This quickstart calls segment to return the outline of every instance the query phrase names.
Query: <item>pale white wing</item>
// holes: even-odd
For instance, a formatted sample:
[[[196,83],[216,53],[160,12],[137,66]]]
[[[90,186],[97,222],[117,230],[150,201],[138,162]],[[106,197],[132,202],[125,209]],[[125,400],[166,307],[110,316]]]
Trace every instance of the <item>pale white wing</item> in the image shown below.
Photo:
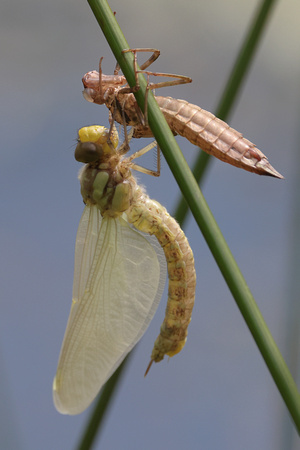
[[[86,206],[82,215],[79,225],[76,238],[75,253],[74,279],[73,284],[73,301],[76,301],[83,296],[87,283],[88,277],[90,273],[90,269],[93,262],[95,252],[102,218],[99,209],[95,207]]]
[[[73,301],[61,351],[56,375],[53,385],[53,394],[55,406],[63,414],[78,414],[88,407],[103,385],[144,333],[154,314],[162,294],[165,280],[164,271],[160,269],[160,263],[156,251],[144,236],[130,227],[124,219],[101,218],[98,209],[94,206],[86,206],[78,230],[75,253],[76,257]]]

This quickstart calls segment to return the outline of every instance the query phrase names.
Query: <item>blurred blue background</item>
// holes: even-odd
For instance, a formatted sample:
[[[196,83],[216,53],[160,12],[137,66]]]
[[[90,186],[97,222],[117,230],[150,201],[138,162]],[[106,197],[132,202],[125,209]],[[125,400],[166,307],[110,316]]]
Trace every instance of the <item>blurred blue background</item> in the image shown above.
[[[3,0],[0,7],[1,85],[1,166],[0,275],[1,279],[0,350],[0,447],[7,450],[74,449],[92,409],[76,417],[61,416],[52,404],[52,383],[71,303],[75,237],[83,207],[77,176],[80,165],[73,158],[77,130],[84,125],[108,123],[107,108],[87,103],[81,95],[81,77],[89,70],[96,69],[100,56],[104,56],[103,73],[112,73],[115,65],[113,56],[86,1],[70,0],[44,2],[29,0],[17,3]],[[196,299],[187,345],[180,355],[154,366],[145,380],[143,375],[164,314],[166,293],[149,328],[137,349],[106,419],[105,430],[95,448],[113,450],[126,448],[149,450],[155,448],[222,450],[283,449],[298,448],[296,433],[289,434],[290,420],[287,411],[237,307],[193,219],[190,215],[185,230],[194,252],[198,280]],[[299,202],[297,181],[299,177],[300,69],[299,45],[300,31],[300,3],[296,0],[278,2],[241,94],[229,122],[262,150],[275,168],[286,177],[282,181],[245,172],[215,160],[204,184],[204,194],[280,349],[288,360],[291,346],[286,344],[287,331],[293,333],[293,322],[299,315],[299,291],[292,290],[300,278],[297,256]],[[193,84],[165,89],[158,94],[182,98],[213,112],[258,1],[215,0],[208,2],[171,0],[146,2],[113,0],[110,4],[130,45],[134,47],[155,47],[162,51],[152,70],[189,75]],[[137,174],[149,194],[173,212],[179,195],[177,186],[165,162],[159,179]],[[197,149],[180,137],[179,143],[190,165],[197,156]],[[138,141],[133,148],[140,148],[145,143]],[[297,347],[299,336],[291,341]]]

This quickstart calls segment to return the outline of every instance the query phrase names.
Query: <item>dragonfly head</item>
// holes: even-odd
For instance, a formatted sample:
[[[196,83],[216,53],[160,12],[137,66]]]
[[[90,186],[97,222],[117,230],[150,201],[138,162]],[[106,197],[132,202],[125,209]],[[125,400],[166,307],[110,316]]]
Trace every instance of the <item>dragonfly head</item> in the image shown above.
[[[97,71],[91,71],[86,73],[82,79],[83,84],[84,88],[83,95],[86,100],[93,103],[102,104],[106,101],[108,97],[114,96],[115,89],[125,84],[126,80],[124,76],[114,75],[106,75],[101,72],[101,77]]]
[[[93,125],[94,126],[82,127],[78,132],[78,143],[75,150],[75,159],[80,162],[86,163],[86,164],[94,162],[101,160],[107,156],[111,156],[118,145],[118,136],[117,131],[113,129],[111,134],[109,137],[109,130],[103,126]]]

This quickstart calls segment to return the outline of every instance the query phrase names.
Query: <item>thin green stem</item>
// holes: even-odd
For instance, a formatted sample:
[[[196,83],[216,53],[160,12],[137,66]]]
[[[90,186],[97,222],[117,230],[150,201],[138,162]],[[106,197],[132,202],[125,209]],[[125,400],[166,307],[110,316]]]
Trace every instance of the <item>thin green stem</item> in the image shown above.
[[[151,129],[172,171],[174,176],[217,263],[248,326],[278,388],[299,432],[300,428],[300,396],[295,383],[274,341],[247,285],[224,239],[188,166],[151,92],[148,97],[148,118]],[[122,50],[130,48],[124,37],[106,0],[88,0],[98,22],[130,86],[135,85],[135,79],[133,67],[133,57],[131,53],[121,54]],[[146,85],[146,81],[141,74],[139,78],[141,88],[136,94],[136,98],[141,110],[144,110],[144,101]],[[108,402],[102,404],[102,397],[99,399],[102,419]],[[265,5],[273,2],[264,0]],[[91,448],[87,446],[80,450]]]
[[[95,405],[83,434],[80,442],[78,446],[77,445],[77,450],[85,450],[90,449],[95,441],[100,429],[100,424],[102,424],[106,413],[108,409],[111,404],[113,397],[116,393],[116,390],[121,377],[120,376],[124,371],[131,356],[133,353],[132,351],[114,373],[107,382],[102,389],[98,399],[96,401]]]

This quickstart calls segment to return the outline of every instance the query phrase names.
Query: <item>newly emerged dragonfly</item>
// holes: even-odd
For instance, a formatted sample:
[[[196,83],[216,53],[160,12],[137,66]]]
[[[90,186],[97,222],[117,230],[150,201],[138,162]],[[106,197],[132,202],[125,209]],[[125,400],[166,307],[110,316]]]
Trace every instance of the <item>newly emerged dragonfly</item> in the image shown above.
[[[72,305],[53,384],[54,403],[58,411],[64,414],[77,414],[86,409],[96,396],[101,388],[145,332],[154,314],[162,295],[165,279],[164,265],[167,266],[169,281],[168,299],[165,318],[152,352],[148,371],[153,361],[160,362],[165,355],[173,356],[181,350],[185,343],[195,297],[196,278],[192,251],[184,234],[177,223],[159,203],[150,199],[131,173],[131,169],[141,170],[147,173],[153,173],[134,164],[133,160],[153,147],[153,143],[129,157],[124,157],[128,145],[118,147],[118,135],[115,128],[109,130],[101,126],[92,126],[79,129],[79,140],[74,155],[78,161],[86,163],[79,176],[85,208],[80,222],[76,240],[74,277]]]
[[[246,139],[238,132],[209,112],[184,100],[180,100],[169,97],[155,96],[156,100],[164,115],[174,135],[179,134],[208,153],[229,164],[260,175],[267,175],[279,178],[284,177],[272,167],[267,158],[253,143]],[[152,133],[143,114],[139,108],[132,92],[139,88],[137,73],[147,74],[149,80],[149,75],[173,77],[173,80],[159,83],[148,84],[148,89],[154,89],[160,87],[192,82],[189,77],[170,74],[156,73],[145,71],[159,56],[160,52],[155,49],[130,49],[123,52],[134,52],[134,60],[136,79],[136,86],[132,89],[128,87],[125,77],[117,74],[120,70],[118,65],[113,75],[103,75],[100,58],[99,72],[95,71],[88,72],[82,79],[84,87],[84,96],[88,101],[107,106],[115,120],[122,125],[126,125],[134,127],[133,137],[151,137]],[[153,55],[141,66],[141,70],[137,71],[136,51],[152,51]]]

